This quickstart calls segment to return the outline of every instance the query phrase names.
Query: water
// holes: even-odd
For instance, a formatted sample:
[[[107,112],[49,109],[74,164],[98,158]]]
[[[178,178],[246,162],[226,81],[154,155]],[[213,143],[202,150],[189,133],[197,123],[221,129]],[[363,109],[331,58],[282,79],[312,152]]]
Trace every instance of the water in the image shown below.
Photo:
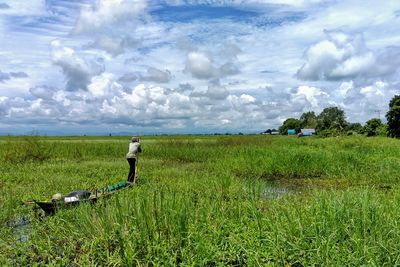
[[[277,199],[290,195],[292,195],[299,192],[298,190],[281,184],[277,182],[264,182],[266,183],[261,183],[257,185],[248,187],[245,188],[245,191],[249,196],[257,198],[266,199]]]
[[[274,184],[276,185],[267,185],[267,187],[263,190],[262,194],[263,198],[272,199],[277,199],[294,193],[293,191],[286,187],[281,186]]]
[[[13,235],[16,239],[17,244],[19,242],[25,243],[29,240],[31,228],[31,222],[28,217],[23,215],[18,218],[14,220],[9,222],[8,225],[11,227]]]
[[[265,183],[265,185],[262,192],[262,197],[266,199],[278,199],[289,195],[293,195],[299,193],[301,193],[300,192],[299,188],[296,188],[278,181],[270,181]]]

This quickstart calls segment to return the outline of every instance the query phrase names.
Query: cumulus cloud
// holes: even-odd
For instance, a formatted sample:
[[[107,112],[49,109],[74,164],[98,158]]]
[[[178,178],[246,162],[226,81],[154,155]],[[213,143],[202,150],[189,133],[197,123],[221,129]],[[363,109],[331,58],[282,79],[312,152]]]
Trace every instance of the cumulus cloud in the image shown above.
[[[77,54],[74,49],[67,47],[61,45],[60,41],[56,40],[51,43],[52,49],[51,55],[54,64],[61,67],[66,78],[66,89],[70,91],[81,89],[86,90],[89,83],[92,77],[98,75],[104,71],[104,66],[102,63],[95,60],[86,60]]]
[[[361,34],[357,34],[353,36],[348,35],[340,31],[336,32],[325,31],[326,36],[328,39],[320,42],[310,47],[305,53],[306,63],[298,70],[297,75],[299,78],[309,80],[339,79],[351,75],[357,74],[357,72],[365,68],[365,61],[372,60],[370,52],[365,47],[363,38]],[[367,63],[371,64],[372,62]]]
[[[127,83],[132,82],[138,80],[139,80],[140,76],[138,73],[127,73],[123,75],[117,80],[120,82],[125,82]]]
[[[222,77],[239,74],[240,72],[238,66],[231,62],[229,62],[222,65],[219,70],[220,72],[220,76]]]
[[[146,72],[142,73],[141,72],[137,72],[127,73],[120,77],[119,80],[121,82],[143,81],[150,81],[158,83],[167,83],[171,80],[172,76],[171,72],[168,70],[163,71],[156,68],[150,67],[148,67]]]
[[[190,73],[193,77],[200,79],[209,79],[213,77],[214,77],[215,70],[212,63],[212,59],[211,56],[206,54],[207,53],[196,51],[192,51],[187,54],[185,70]]]
[[[222,100],[228,97],[229,93],[225,86],[221,86],[219,80],[214,80],[216,81],[211,81],[205,94],[206,97],[213,100]]]
[[[104,73],[100,75],[92,78],[91,82],[88,86],[88,91],[95,97],[103,97],[112,96],[122,90],[122,85],[114,81],[113,76],[113,75],[109,73]]]
[[[126,50],[137,47],[140,43],[140,41],[133,38],[129,36],[118,37],[114,37],[105,35],[101,35],[103,36],[98,37],[94,42],[89,45],[88,44],[88,48],[92,48],[104,50],[105,51],[113,56],[117,56],[126,52]]]
[[[398,70],[400,61],[400,47],[390,46],[374,51],[367,48],[362,34],[358,33],[353,35],[347,34],[341,31],[325,31],[327,39],[311,46],[305,53],[306,62],[297,72],[297,77],[304,80],[329,80],[354,79],[358,78],[363,79],[386,76],[394,74]]]
[[[167,119],[174,118],[179,118],[183,117],[188,118],[195,108],[191,106],[189,97],[183,94],[178,93],[162,87],[156,86],[152,86],[146,87],[143,83],[134,88],[129,92],[122,92],[118,95],[103,101],[101,111],[105,117],[109,117],[110,120],[121,121],[121,119],[126,118],[128,123],[132,121],[135,121],[143,123],[147,121],[165,119],[164,123],[168,124]]]
[[[355,121],[362,122],[367,120],[373,117],[377,117],[378,113],[385,114],[388,109],[388,104],[393,95],[398,94],[398,85],[379,80],[374,82],[367,85],[357,85],[353,82],[347,83],[342,83],[341,88],[345,88],[345,93],[343,99],[343,104],[344,104],[346,113],[350,116],[350,120]],[[380,119],[384,119],[383,115]]]
[[[94,6],[87,7],[87,6],[82,9],[74,29],[74,33],[82,33],[103,30],[101,29],[107,28],[116,23],[127,20],[135,20],[139,16],[144,15],[145,10],[147,5],[145,0],[98,0]]]
[[[29,92],[34,96],[37,98],[40,98],[46,100],[51,99],[53,94],[56,90],[54,87],[46,86],[48,85],[45,85],[41,86],[36,86],[29,89]]]
[[[145,81],[152,81],[160,83],[166,83],[170,81],[172,76],[171,77],[171,72],[168,70],[163,71],[156,68],[151,67],[147,69],[147,73],[146,73],[143,75],[141,75],[140,80]]]
[[[292,104],[300,106],[303,110],[319,109],[325,105],[329,99],[329,94],[323,91],[319,88],[314,87],[305,85],[302,85],[297,88],[292,96]]]
[[[199,51],[192,51],[187,54],[185,69],[185,71],[191,74],[193,78],[202,79],[217,79],[233,75],[240,73],[240,70],[237,62],[230,61],[223,64],[218,67],[218,63],[214,62],[213,58],[211,54]],[[234,54],[230,54],[230,57],[236,57],[236,52],[231,52]]]
[[[178,10],[165,5],[166,1],[148,2],[151,7],[148,15],[145,0],[96,0],[70,4],[54,2],[58,9],[55,13],[45,13],[46,19],[40,16],[46,9],[42,5],[31,12],[30,3],[22,1],[27,10],[21,15],[13,1],[11,9],[2,11],[19,17],[7,16],[0,25],[0,34],[16,37],[0,43],[0,61],[7,62],[0,74],[0,87],[6,95],[0,97],[0,112],[3,124],[34,122],[60,126],[60,122],[72,128],[77,125],[136,127],[153,127],[148,131],[180,128],[188,132],[212,129],[258,129],[276,127],[286,118],[300,116],[302,112],[313,110],[318,113],[326,106],[336,105],[344,108],[353,121],[366,121],[378,109],[383,111],[391,96],[398,93],[400,54],[398,27],[398,5],[393,2],[380,5],[377,17],[371,9],[353,1],[325,2],[310,9],[307,1],[169,1],[176,4],[191,5],[187,14],[191,19],[182,21]],[[202,3],[209,4],[205,10],[215,11],[214,7],[227,6],[226,11],[253,10],[261,14],[255,19],[237,18],[219,14],[195,17],[197,10],[192,7]],[[60,39],[51,44],[51,63],[46,52],[49,40]],[[297,70],[297,78],[314,81],[307,83],[296,79],[293,75]],[[158,12],[168,11],[167,20]],[[340,29],[328,31],[322,36],[323,28]],[[32,40],[32,34],[38,37],[32,43],[24,40]],[[26,62],[30,67],[25,69],[21,66]],[[303,51],[305,61],[300,60]],[[50,28],[48,21],[55,22]],[[277,16],[268,20],[268,15]],[[20,68],[27,72],[18,72]],[[59,78],[63,74],[65,81]]]
[[[194,86],[188,83],[180,83],[178,87],[174,90],[176,90],[180,92],[191,92],[195,89]]]
[[[7,118],[6,122],[10,123],[24,117],[29,117],[31,121],[40,121],[44,123],[52,123],[52,121],[61,121],[65,123],[83,124],[103,122],[112,125],[122,125],[126,126],[133,125],[145,127],[158,127],[166,129],[184,129],[193,125],[199,128],[212,127],[216,129],[231,128],[238,126],[242,127],[249,122],[255,123],[268,119],[269,114],[262,103],[253,96],[248,94],[230,94],[225,87],[216,80],[211,81],[206,91],[200,94],[193,94],[194,88],[191,84],[181,84],[176,90],[158,86],[140,84],[128,90],[116,81],[113,74],[106,72],[91,78],[86,90],[67,91],[45,86],[31,87],[30,92],[35,99],[10,98],[2,97],[0,101],[0,112]],[[243,120],[243,114],[246,114],[247,120]]]
[[[186,53],[186,58],[184,72],[189,74],[194,78],[201,80],[221,79],[222,78],[235,75],[240,73],[240,67],[241,65],[238,59],[238,55],[244,51],[232,41],[227,41],[216,46],[208,46],[206,50],[205,47],[197,47],[190,38],[179,38],[177,47]]]

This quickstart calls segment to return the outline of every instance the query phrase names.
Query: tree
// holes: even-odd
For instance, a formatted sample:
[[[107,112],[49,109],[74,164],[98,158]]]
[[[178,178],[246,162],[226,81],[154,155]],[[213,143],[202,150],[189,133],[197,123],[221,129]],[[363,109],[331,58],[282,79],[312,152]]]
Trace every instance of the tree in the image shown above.
[[[313,111],[309,111],[311,112],[306,112],[301,115],[300,119],[302,123],[302,128],[316,128],[317,124],[317,117]]]
[[[388,136],[388,128],[386,124],[381,124],[383,125],[379,126],[376,132],[378,136]]]
[[[363,133],[363,126],[359,123],[349,123],[346,129],[346,131],[351,131],[359,134]]]
[[[334,130],[339,132],[343,132],[348,124],[348,123],[345,118],[345,114],[343,110],[337,107],[328,107],[323,110],[318,116],[318,120],[316,130],[319,131],[330,130]]]
[[[368,136],[377,136],[379,128],[383,125],[380,119],[376,118],[375,118],[368,120],[363,128],[363,132]]]
[[[400,138],[400,95],[395,95],[391,100],[389,104],[389,110],[386,115],[386,116],[388,123],[387,128],[388,132],[388,136],[395,138]]]
[[[300,120],[293,118],[290,118],[286,119],[281,127],[279,127],[279,133],[283,135],[287,135],[287,130],[290,129],[295,129],[297,133],[298,132],[300,131],[302,123]]]

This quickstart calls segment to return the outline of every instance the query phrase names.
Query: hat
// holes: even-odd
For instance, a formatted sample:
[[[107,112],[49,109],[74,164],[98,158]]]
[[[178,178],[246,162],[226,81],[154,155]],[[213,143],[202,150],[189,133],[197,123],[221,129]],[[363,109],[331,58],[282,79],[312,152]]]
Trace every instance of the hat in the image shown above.
[[[132,139],[132,142],[138,142],[139,138],[138,140],[138,137],[134,137],[136,136],[132,137],[131,141]]]

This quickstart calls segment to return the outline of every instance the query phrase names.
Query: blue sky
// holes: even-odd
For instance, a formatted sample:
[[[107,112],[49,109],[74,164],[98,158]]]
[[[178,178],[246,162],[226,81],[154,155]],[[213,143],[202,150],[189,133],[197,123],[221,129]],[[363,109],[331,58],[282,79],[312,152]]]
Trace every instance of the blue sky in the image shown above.
[[[0,0],[0,134],[24,134],[34,131],[44,134],[97,134],[120,133],[144,134],[165,133],[254,132],[277,127],[288,117],[299,117],[303,112],[312,111],[318,113],[325,107],[338,106],[345,110],[348,121],[364,123],[368,119],[387,113],[389,100],[400,92],[400,1],[349,0],[345,1],[306,0],[172,0],[156,1],[134,0]]]

